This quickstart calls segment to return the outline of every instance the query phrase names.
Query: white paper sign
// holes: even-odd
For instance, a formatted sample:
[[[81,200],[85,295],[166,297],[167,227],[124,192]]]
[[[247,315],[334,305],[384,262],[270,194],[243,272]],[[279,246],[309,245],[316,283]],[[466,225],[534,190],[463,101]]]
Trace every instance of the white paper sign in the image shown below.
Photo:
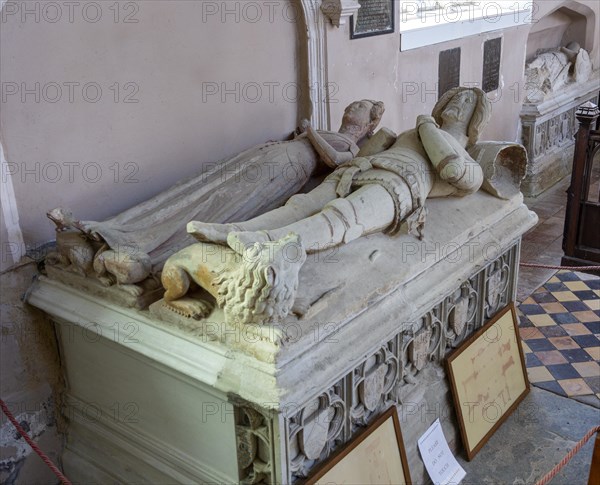
[[[435,485],[455,485],[459,484],[466,474],[465,470],[459,465],[451,451],[445,438],[440,421],[438,418],[418,441],[418,445],[421,455],[423,461],[430,477]]]

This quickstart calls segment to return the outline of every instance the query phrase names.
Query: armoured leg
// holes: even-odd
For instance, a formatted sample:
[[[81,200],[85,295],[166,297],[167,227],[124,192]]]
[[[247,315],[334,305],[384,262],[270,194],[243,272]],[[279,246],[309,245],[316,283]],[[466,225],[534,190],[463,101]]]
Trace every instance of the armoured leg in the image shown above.
[[[307,252],[313,252],[349,242],[363,235],[383,230],[394,221],[395,214],[394,203],[388,192],[381,186],[375,184],[365,186],[352,193],[348,197],[335,199],[327,203],[320,212],[302,220],[278,229],[255,232],[237,232],[231,234],[228,242],[234,250],[239,251],[241,246],[246,246],[254,242],[279,239],[291,232],[299,235]]]
[[[228,233],[232,232],[265,230],[278,228],[306,218],[316,213],[328,202],[336,198],[335,188],[337,181],[330,180],[323,183],[307,194],[297,194],[291,197],[285,205],[249,220],[233,224],[206,223],[198,221],[189,222],[186,230],[199,240],[205,242],[211,242],[226,245]]]

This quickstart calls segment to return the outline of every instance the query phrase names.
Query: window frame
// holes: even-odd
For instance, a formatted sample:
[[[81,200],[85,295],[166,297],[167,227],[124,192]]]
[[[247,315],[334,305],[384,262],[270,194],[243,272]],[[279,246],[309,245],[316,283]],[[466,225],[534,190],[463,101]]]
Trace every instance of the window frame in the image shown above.
[[[399,19],[397,23],[401,39],[399,50],[403,51],[458,39],[463,37],[529,24],[535,22],[534,17],[537,7],[531,0],[504,0],[454,1],[442,0],[426,2],[417,0],[399,0]],[[420,9],[425,3],[432,4],[443,4],[438,8]]]

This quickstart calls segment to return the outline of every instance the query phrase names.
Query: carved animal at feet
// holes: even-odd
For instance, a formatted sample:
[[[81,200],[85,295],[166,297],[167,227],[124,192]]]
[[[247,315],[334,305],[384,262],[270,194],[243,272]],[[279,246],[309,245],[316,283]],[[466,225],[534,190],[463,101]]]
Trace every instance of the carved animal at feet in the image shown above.
[[[116,250],[110,249],[105,244],[97,253],[93,262],[93,267],[99,280],[106,286],[110,286],[116,283],[120,285],[123,289],[137,296],[143,293],[143,289],[135,284],[141,282],[150,275],[152,268],[150,257],[146,254],[135,250],[135,248],[124,246]]]
[[[165,263],[161,276],[162,285],[166,290],[164,297],[167,308],[185,316],[198,319],[207,317],[213,309],[213,303],[204,300],[185,297],[191,285],[195,283],[212,295],[224,310],[226,320],[231,323],[248,324],[262,324],[280,321],[289,313],[294,303],[298,285],[298,274],[306,259],[306,253],[297,234],[290,234],[280,240],[255,243],[247,248],[240,248],[239,253],[227,247],[205,243],[191,245],[172,256]]]
[[[93,245],[80,232],[65,230],[56,231],[56,251],[49,254],[46,260],[48,264],[64,266],[65,270],[70,271],[85,277],[93,271],[93,263],[95,252]]]
[[[77,229],[81,230],[81,226],[80,221],[76,219],[71,212],[65,209],[59,207],[47,212],[47,217],[55,223],[56,227],[56,231],[59,232],[65,231],[69,229]]]
[[[150,275],[152,268],[150,257],[130,246],[125,245],[117,249],[111,249],[105,244],[98,249],[98,243],[94,244],[84,235],[85,231],[80,221],[76,219],[70,211],[59,207],[48,212],[46,216],[55,223],[57,234],[57,253],[52,255],[48,259],[49,264],[61,264],[66,265],[68,270],[73,271],[83,276],[87,276],[93,271],[101,283],[106,286],[111,286],[117,283],[126,291],[136,296],[142,295],[144,289],[134,284],[144,280]],[[72,231],[71,229],[76,229],[81,232]]]
[[[242,264],[238,266],[237,270],[230,273],[224,273],[218,283],[220,287],[218,301],[222,304],[228,321],[246,324],[259,324],[279,322],[288,315],[294,303],[298,286],[298,277],[300,269],[306,260],[306,252],[301,243],[299,236],[292,233],[276,241],[258,242],[242,250]]]

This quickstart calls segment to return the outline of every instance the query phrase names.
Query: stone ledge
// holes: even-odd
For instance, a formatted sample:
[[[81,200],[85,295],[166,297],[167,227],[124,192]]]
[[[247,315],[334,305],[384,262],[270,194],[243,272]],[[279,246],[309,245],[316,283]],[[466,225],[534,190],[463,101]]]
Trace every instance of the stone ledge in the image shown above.
[[[332,284],[337,290],[327,295],[328,302],[304,319],[291,318],[279,327],[259,327],[273,337],[259,342],[251,338],[244,341],[244,333],[225,327],[218,313],[213,328],[226,334],[223,342],[217,341],[214,334],[197,335],[152,318],[148,312],[124,308],[43,277],[34,286],[29,296],[29,303],[45,311],[56,319],[87,327],[87,331],[99,333],[114,341],[129,353],[139,354],[222,392],[231,393],[267,408],[276,409],[288,402],[299,402],[307,393],[297,387],[298,380],[309,375],[315,380],[309,387],[322,388],[402,328],[410,328],[421,314],[490,262],[503,249],[515,244],[523,233],[535,224],[537,217],[524,206],[520,195],[509,201],[502,201],[481,192],[467,198],[430,201],[429,232],[422,243],[407,235],[392,238],[382,235],[366,237],[340,249],[336,274],[326,265],[308,261],[303,271],[300,296],[320,294]],[[120,326],[121,336],[127,332],[125,325],[133,323],[138,327],[137,343],[114,338],[115,322]],[[359,270],[344,261],[368,260],[375,248],[382,253],[367,270],[362,263]],[[427,243],[446,244],[447,255],[427,254]],[[402,264],[402,244],[409,244],[417,260]],[[339,343],[333,353],[329,347],[333,335]],[[310,284],[311,275],[322,285]],[[297,337],[292,338],[291,330],[300,331]]]

